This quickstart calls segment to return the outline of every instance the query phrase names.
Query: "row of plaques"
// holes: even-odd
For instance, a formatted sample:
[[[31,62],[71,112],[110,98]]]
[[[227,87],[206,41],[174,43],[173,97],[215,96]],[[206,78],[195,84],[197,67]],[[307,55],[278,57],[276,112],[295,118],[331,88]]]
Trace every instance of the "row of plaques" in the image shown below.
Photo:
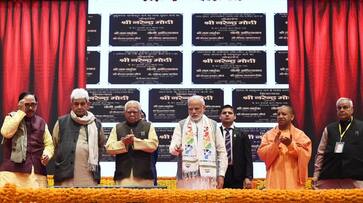
[[[156,127],[155,129],[159,140],[158,153],[158,162],[170,162],[177,161],[176,157],[170,154],[169,151],[169,147],[172,137],[174,128],[170,127]],[[249,139],[251,143],[252,161],[255,162],[259,162],[261,161],[257,154],[257,150],[261,142],[261,138],[263,134],[269,130],[269,128],[238,128],[238,129],[243,136],[248,136]],[[104,151],[101,161],[114,161],[116,157],[109,155],[107,155]],[[112,128],[107,126],[104,130],[106,137],[107,139],[112,129]]]
[[[224,91],[220,89],[194,88],[161,88],[159,89],[150,89],[149,92],[147,117],[151,122],[172,123],[179,121],[188,116],[187,107],[187,98],[195,94],[203,96],[206,104],[206,109],[205,114],[212,119],[219,120],[218,110],[225,104],[224,99]],[[276,115],[277,107],[289,104],[290,100],[288,89],[234,89],[232,92],[232,104],[236,110],[236,122],[259,122],[270,123],[276,121]],[[140,101],[140,93],[138,89],[115,88],[109,89],[98,89],[88,89],[90,96],[91,105],[90,110],[103,122],[119,122],[124,121],[124,105],[127,101],[132,100]]]
[[[183,81],[182,75],[183,67],[183,54],[179,51],[113,51],[109,53],[108,74],[108,82],[111,84],[181,84]],[[192,83],[197,84],[265,84],[267,79],[266,76],[266,51],[194,51],[192,54]],[[275,81],[279,84],[288,84],[288,51],[275,51]],[[100,53],[96,51],[87,51],[87,84],[95,84],[99,83],[100,77]]]
[[[266,45],[266,15],[263,13],[200,13],[192,15],[192,44],[195,46],[262,46]],[[109,44],[112,46],[181,46],[183,43],[183,14],[114,14],[110,15],[109,38]],[[101,15],[97,14],[88,14],[87,35],[87,46],[99,46],[101,41]],[[276,13],[274,16],[274,32],[275,44],[278,46],[287,46],[287,13]]]

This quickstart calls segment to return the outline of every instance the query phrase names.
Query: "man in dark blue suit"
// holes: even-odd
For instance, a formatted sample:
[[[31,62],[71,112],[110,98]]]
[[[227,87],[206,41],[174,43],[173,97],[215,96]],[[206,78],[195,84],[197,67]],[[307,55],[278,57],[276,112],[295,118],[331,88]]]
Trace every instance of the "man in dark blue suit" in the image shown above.
[[[253,176],[253,168],[251,148],[251,144],[249,139],[247,135],[243,135],[234,125],[236,117],[234,109],[231,105],[225,105],[220,109],[219,113],[219,117],[223,125],[219,126],[225,140],[226,147],[228,159],[228,167],[225,175],[224,184],[224,188],[246,188],[250,190]]]

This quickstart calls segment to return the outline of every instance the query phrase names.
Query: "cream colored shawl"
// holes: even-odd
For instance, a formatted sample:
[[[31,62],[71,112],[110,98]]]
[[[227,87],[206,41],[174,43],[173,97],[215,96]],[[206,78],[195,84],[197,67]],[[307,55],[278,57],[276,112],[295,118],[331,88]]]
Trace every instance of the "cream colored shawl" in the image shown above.
[[[182,177],[184,178],[203,177],[216,178],[216,159],[215,136],[212,131],[213,127],[211,122],[204,114],[203,117],[197,122],[192,121],[189,116],[182,127],[182,145],[183,149],[182,158]]]

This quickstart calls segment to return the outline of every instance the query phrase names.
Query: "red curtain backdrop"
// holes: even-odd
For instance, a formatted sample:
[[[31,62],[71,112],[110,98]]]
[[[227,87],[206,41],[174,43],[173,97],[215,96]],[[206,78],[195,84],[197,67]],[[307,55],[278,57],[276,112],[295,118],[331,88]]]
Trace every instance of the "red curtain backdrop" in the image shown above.
[[[73,88],[78,87],[85,87],[86,83],[86,39],[87,9],[88,5],[87,1],[32,1],[0,1],[0,60],[1,112],[2,116],[11,111],[16,110],[17,105],[18,95],[23,91],[32,91],[38,96],[38,113],[48,122],[52,125],[57,117],[70,111],[70,94]]]
[[[296,118],[297,126],[307,132],[313,141],[317,145],[325,125],[337,119],[336,116],[336,100],[340,97],[349,97],[354,101],[355,116],[361,119],[363,110],[363,96],[360,91],[363,84],[363,1],[359,0],[288,0],[288,51],[289,83],[291,103],[296,113]]]

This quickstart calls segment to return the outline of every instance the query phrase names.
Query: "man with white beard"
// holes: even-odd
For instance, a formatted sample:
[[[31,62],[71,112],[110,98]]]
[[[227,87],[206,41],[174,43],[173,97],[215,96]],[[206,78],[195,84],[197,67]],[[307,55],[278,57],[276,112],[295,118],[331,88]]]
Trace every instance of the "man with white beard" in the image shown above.
[[[172,155],[178,156],[177,183],[177,188],[196,189],[221,189],[223,188],[225,172],[228,166],[227,155],[223,136],[217,126],[217,122],[204,115],[205,109],[205,102],[202,96],[195,95],[188,98],[188,117],[180,121],[174,130],[169,150]]]

